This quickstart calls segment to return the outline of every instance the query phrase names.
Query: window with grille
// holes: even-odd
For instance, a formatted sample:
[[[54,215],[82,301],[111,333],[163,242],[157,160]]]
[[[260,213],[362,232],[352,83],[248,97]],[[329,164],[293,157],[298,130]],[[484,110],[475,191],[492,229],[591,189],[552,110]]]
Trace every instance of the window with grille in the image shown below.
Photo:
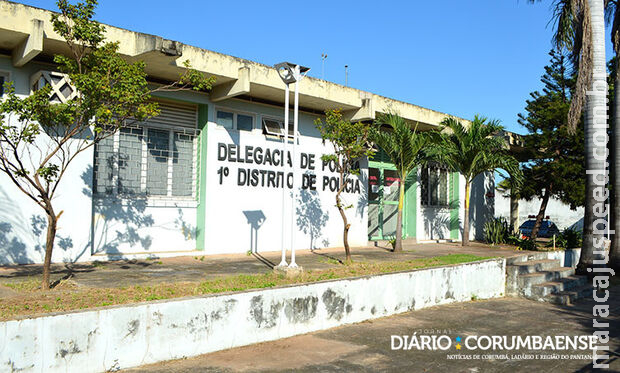
[[[194,197],[196,188],[197,150],[196,110],[192,107],[184,108],[177,106],[171,108],[167,105],[160,104],[161,116],[135,126],[123,128],[114,135],[98,142],[95,147],[95,164],[94,187],[95,194],[99,196],[125,196],[138,195],[172,197]],[[173,119],[166,120],[166,117],[172,118],[171,110],[177,112]]]
[[[448,173],[447,169],[435,166],[424,168],[421,171],[420,187],[421,193],[421,204],[424,206],[434,206],[443,207],[448,206]]]

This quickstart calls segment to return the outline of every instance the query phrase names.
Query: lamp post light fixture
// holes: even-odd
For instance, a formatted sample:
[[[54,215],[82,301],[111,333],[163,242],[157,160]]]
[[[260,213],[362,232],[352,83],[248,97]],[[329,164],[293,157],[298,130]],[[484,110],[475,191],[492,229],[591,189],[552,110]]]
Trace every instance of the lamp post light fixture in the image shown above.
[[[288,265],[288,268],[298,268],[295,259],[295,224],[294,226],[295,213],[294,208],[296,195],[295,182],[296,149],[299,117],[299,83],[310,69],[310,68],[287,62],[282,62],[274,66],[285,85],[285,109],[284,124],[283,145],[282,149],[283,153],[283,172],[284,170],[282,201],[282,237],[281,239],[282,259],[278,267],[282,268],[287,266],[286,259],[286,246],[285,242],[286,222],[285,216],[286,196],[287,174],[287,144],[289,140],[289,84],[295,83],[294,117],[293,126],[293,144],[291,158],[292,191],[291,195],[290,228],[291,261]]]

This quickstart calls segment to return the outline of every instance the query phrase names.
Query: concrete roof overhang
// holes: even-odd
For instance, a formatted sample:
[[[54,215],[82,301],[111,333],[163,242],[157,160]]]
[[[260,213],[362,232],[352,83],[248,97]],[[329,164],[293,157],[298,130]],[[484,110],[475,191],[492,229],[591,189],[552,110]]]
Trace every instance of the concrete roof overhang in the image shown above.
[[[189,60],[192,67],[216,78],[216,84],[210,94],[212,101],[216,102],[235,97],[279,104],[284,104],[284,85],[274,67],[247,60],[199,48],[156,36],[105,25],[107,40],[120,42],[120,53],[130,60],[142,60],[146,62],[146,71],[153,81],[175,81],[184,70],[183,62]],[[379,112],[395,111],[420,130],[435,129],[447,114],[360,90],[308,76],[300,86],[300,100],[302,108],[317,113],[321,113],[328,109],[340,108],[349,120],[374,120]],[[6,1],[0,1],[0,50],[11,54],[14,66],[22,66],[34,59],[41,61],[51,61],[55,54],[68,54],[68,48],[62,37],[54,31],[50,19],[53,13],[47,10]]]
[[[209,94],[212,101],[217,102],[231,98],[235,98],[284,106],[284,85],[275,68],[256,62],[184,44],[157,36],[105,25],[107,40],[119,42],[119,52],[129,60],[143,60],[147,74],[153,82],[174,82],[185,69],[183,62],[188,60],[193,68],[216,78],[216,84]],[[438,129],[441,121],[449,115],[434,110],[312,77],[306,77],[300,87],[300,109],[321,115],[326,109],[341,109],[347,119],[359,121],[373,121],[379,113],[396,112],[419,130]],[[63,38],[53,30],[51,22],[51,11],[8,1],[0,1],[0,51],[11,55],[14,67],[22,66],[32,60],[51,62],[56,54],[69,54],[69,49]],[[511,152],[524,161],[528,158],[519,136],[506,131],[502,135],[507,139]],[[469,121],[458,117],[467,126]]]

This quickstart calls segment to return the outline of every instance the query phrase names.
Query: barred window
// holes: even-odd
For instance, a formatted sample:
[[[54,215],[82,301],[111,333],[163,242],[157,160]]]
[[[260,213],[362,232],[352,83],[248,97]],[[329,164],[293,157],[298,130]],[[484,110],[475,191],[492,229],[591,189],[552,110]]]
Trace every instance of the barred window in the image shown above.
[[[126,196],[137,195],[175,197],[194,197],[196,188],[197,152],[197,112],[195,106],[172,102],[159,102],[160,114],[144,122],[123,128],[115,134],[98,142],[95,146],[94,175],[94,193],[99,196]]]
[[[194,196],[196,174],[195,159],[197,141],[195,130],[153,128],[146,126],[122,128],[117,135],[104,139],[95,145],[95,167],[94,190],[97,195],[146,195],[153,196],[186,197]]]
[[[424,206],[448,206],[448,173],[447,169],[435,166],[431,167],[423,168],[421,172],[421,179],[420,183],[421,191],[421,204]]]

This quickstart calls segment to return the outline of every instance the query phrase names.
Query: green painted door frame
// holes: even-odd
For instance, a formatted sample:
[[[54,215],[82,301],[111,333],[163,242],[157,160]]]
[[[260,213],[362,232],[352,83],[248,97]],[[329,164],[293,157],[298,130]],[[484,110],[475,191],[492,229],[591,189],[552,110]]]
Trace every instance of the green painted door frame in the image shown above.
[[[197,204],[196,227],[196,250],[205,250],[205,231],[206,199],[206,182],[207,150],[208,120],[208,105],[204,104],[200,104],[198,108],[198,127],[200,130],[200,134],[198,140],[198,152],[197,156],[198,162],[198,168],[197,189],[196,194],[198,205]]]
[[[370,209],[371,205],[376,205],[378,210],[377,219],[378,219],[376,232],[369,232],[369,240],[382,240],[392,238],[391,236],[384,234],[383,226],[385,222],[384,215],[387,206],[394,206],[397,210],[398,200],[387,200],[384,195],[384,189],[386,178],[386,173],[391,176],[395,173],[396,169],[383,152],[378,152],[373,159],[369,161],[369,177],[370,179],[370,169],[374,169],[378,170],[377,181],[377,198],[370,200],[372,190],[368,190],[369,225],[370,227]],[[417,170],[413,170],[409,175],[405,181],[405,196],[403,208],[403,238],[411,238],[416,237],[416,225],[417,219],[416,202]],[[370,184],[371,180],[369,179],[369,189],[373,187]]]
[[[450,238],[455,240],[459,239],[460,224],[459,211],[460,204],[459,199],[459,180],[460,174],[457,172],[452,172],[450,179],[449,197],[450,219]]]

